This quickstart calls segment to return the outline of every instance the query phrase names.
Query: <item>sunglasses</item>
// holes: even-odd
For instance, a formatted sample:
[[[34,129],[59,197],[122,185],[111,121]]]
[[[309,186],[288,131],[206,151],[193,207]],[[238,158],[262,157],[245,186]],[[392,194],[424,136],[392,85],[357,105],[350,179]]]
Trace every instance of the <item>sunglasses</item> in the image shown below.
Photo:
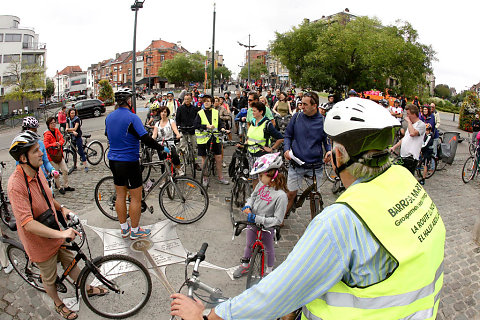
[[[247,100],[250,102],[252,102],[256,100],[250,99]]]

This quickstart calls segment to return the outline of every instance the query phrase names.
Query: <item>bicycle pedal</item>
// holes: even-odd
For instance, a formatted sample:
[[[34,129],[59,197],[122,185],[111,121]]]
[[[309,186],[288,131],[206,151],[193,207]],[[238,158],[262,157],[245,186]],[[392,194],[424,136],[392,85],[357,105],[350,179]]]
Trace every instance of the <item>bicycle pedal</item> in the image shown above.
[[[68,292],[67,291],[67,287],[63,283],[59,282],[59,280],[57,277],[56,286],[57,292],[64,293]]]

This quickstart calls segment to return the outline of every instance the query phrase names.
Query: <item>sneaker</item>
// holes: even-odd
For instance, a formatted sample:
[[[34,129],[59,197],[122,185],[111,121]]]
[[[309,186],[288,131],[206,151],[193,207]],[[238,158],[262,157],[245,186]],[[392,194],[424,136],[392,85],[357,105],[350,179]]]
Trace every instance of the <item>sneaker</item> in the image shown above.
[[[131,227],[129,224],[127,229],[125,229],[121,228],[121,234],[123,238],[126,238],[130,236],[131,232]]]
[[[6,274],[12,273],[11,272],[13,269],[13,265],[9,262],[8,266],[3,269]]]
[[[222,179],[218,179],[218,181],[220,184],[227,185],[229,184],[229,181],[224,178]]]
[[[84,170],[87,174],[89,170],[89,168],[87,167],[85,167]]]
[[[151,230],[149,229],[144,229],[140,227],[138,230],[138,232],[134,232],[132,229],[130,232],[130,239],[135,240],[140,238],[144,238],[149,236],[151,232]]]
[[[178,168],[177,170],[177,174],[180,176],[184,176],[185,174],[184,170],[182,169],[184,168]]]
[[[65,189],[64,188],[60,188],[59,191],[63,196],[65,193]]]
[[[75,191],[75,188],[73,188],[68,186],[63,189],[66,191]]]
[[[242,265],[241,265],[234,271],[233,276],[236,280],[237,279],[243,276],[247,275],[247,274],[249,270],[249,266],[245,267]]]
[[[205,187],[209,186],[208,185],[208,178],[203,178],[202,186]]]

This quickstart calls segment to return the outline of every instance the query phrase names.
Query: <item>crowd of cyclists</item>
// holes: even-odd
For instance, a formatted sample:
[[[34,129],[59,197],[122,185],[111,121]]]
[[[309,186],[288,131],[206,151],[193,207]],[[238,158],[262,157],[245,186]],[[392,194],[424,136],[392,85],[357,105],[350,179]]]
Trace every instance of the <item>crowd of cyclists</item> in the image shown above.
[[[200,161],[194,164],[201,171],[209,148],[213,151],[219,184],[230,184],[223,174],[225,166],[223,136],[232,141],[238,135],[238,148],[247,148],[253,192],[242,209],[247,221],[269,228],[283,226],[284,220],[307,176],[322,179],[324,163],[331,163],[347,190],[342,196],[346,205],[336,204],[325,209],[326,213],[315,219],[285,263],[274,272],[273,267],[275,259],[272,232],[263,234],[267,256],[266,282],[262,281],[254,291],[249,290],[240,296],[216,308],[207,319],[267,318],[284,314],[304,306],[303,313],[310,320],[339,310],[318,300],[339,281],[346,286],[337,289],[362,298],[362,293],[348,291],[349,287],[369,287],[385,280],[398,268],[409,270],[421,262],[410,263],[414,255],[399,255],[403,248],[380,245],[390,227],[383,231],[376,226],[389,221],[368,215],[367,210],[380,211],[374,204],[358,203],[349,186],[370,186],[356,190],[368,199],[368,188],[374,186],[386,194],[389,187],[379,177],[384,171],[392,179],[399,179],[406,190],[417,184],[404,171],[390,168],[390,153],[399,148],[404,165],[412,174],[422,153],[424,166],[424,176],[429,169],[430,159],[436,155],[440,117],[434,105],[407,104],[403,98],[395,100],[391,107],[386,99],[375,102],[362,98],[352,89],[344,101],[336,101],[336,95],[328,95],[328,103],[320,103],[318,93],[291,88],[287,92],[267,90],[264,96],[261,90],[236,91],[234,97],[227,91],[221,97],[202,94],[195,86],[191,93],[184,89],[176,99],[173,92],[152,97],[147,104],[149,111],[144,122],[131,109],[131,89],[120,89],[115,93],[116,109],[106,117],[105,131],[110,147],[107,159],[114,178],[116,196],[115,205],[122,237],[134,240],[148,237],[152,231],[140,226],[141,197],[143,185],[139,152],[141,143],[157,152],[160,160],[170,155],[178,176],[187,172],[180,158],[190,141]],[[46,210],[27,210],[30,218],[19,207],[20,201],[46,199],[39,167],[47,175],[51,173],[60,192],[72,191],[66,173],[60,183],[60,172],[67,172],[62,157],[63,134],[73,134],[86,173],[88,171],[82,147],[81,123],[74,108],[57,116],[46,120],[48,130],[44,134],[44,144],[36,133],[38,122],[34,117],[24,118],[23,132],[12,141],[10,153],[19,164],[15,172],[22,170],[28,188],[32,181],[39,192],[31,195],[30,190],[14,191],[21,183],[9,183],[9,193],[15,217],[25,245],[35,237],[74,238],[75,232],[53,233],[45,231],[44,225],[39,229],[26,227]],[[195,320],[203,309],[199,302],[186,300],[180,295],[173,295],[172,314]],[[236,279],[248,273],[251,249],[257,233],[256,226],[249,226],[241,265],[233,272]],[[287,285],[276,292],[273,300],[270,286],[287,281],[282,272],[290,275],[301,284],[301,290]],[[75,319],[77,315],[58,302],[58,296],[46,290],[55,302],[56,309],[65,319]],[[309,264],[319,267],[311,279],[299,279],[298,261],[302,261],[305,274],[309,273]],[[361,235],[352,242],[338,239],[346,230],[361,230]],[[439,260],[439,244],[428,244],[418,248],[423,252],[430,250],[435,262]],[[371,253],[364,261],[351,261],[355,250]],[[443,223],[434,235],[439,242],[444,241]],[[406,284],[395,290],[399,295],[411,291],[412,287]],[[249,301],[255,301],[255,306],[246,312],[240,307]],[[398,314],[410,314],[424,309],[403,308]],[[371,315],[360,306],[354,306],[357,315]],[[369,277],[353,275],[367,266]],[[58,202],[50,200],[56,210],[68,213]],[[426,274],[437,271],[437,266],[424,267]],[[438,299],[432,295],[432,310],[438,307]],[[280,308],[270,308],[276,299],[282,302]],[[102,295],[102,290],[91,287],[92,294]],[[413,243],[406,233],[398,236]],[[314,246],[317,256],[306,249]],[[374,296],[386,293],[372,290]],[[382,209],[394,200],[379,205]],[[43,163],[36,160],[43,153]],[[337,245],[346,246],[350,250],[345,251]],[[57,250],[54,259],[61,259]],[[421,284],[427,284],[424,280],[415,279]],[[396,285],[401,279],[390,280]],[[332,275],[322,279],[325,272]],[[421,215],[423,208],[413,215]],[[46,267],[51,274],[51,263]],[[370,265],[373,260],[382,262]]]

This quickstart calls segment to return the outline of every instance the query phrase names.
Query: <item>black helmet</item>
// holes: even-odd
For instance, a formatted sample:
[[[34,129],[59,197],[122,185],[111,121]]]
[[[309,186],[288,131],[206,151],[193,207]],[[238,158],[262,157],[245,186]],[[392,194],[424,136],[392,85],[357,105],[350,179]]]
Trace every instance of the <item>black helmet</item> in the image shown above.
[[[336,97],[335,96],[334,94],[330,94],[329,93],[328,98],[332,97]]]
[[[26,130],[15,137],[12,142],[9,151],[10,155],[18,162],[21,155],[27,153],[30,148],[39,141],[40,137],[37,133],[29,130]]]
[[[394,102],[394,104],[397,103],[400,105],[401,103],[402,102],[398,99],[397,98]]]
[[[379,104],[385,107],[388,107],[389,105],[388,101],[385,99],[381,99],[380,101],[379,99]]]
[[[125,102],[130,98],[133,96],[132,90],[128,88],[123,88],[125,89],[121,89],[116,92],[115,93],[115,100],[120,103]]]

